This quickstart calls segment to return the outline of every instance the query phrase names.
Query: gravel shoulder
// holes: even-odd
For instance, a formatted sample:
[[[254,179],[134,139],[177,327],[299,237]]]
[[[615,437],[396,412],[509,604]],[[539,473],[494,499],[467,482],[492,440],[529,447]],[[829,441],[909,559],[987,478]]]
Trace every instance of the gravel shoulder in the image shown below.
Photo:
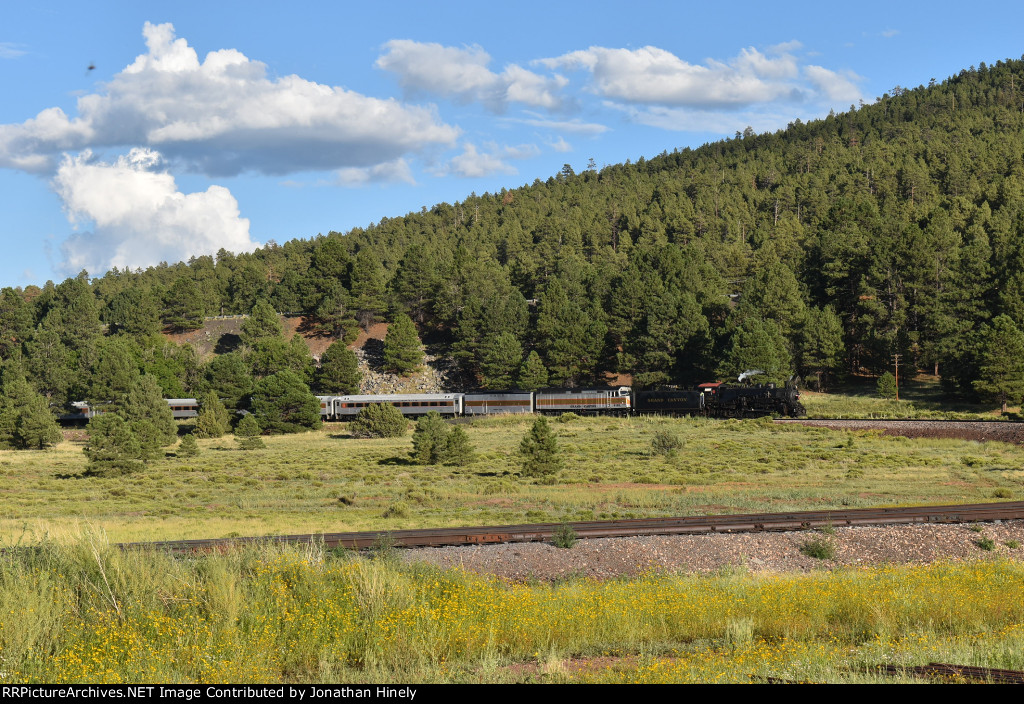
[[[775,532],[689,536],[651,536],[581,540],[568,550],[545,543],[522,543],[413,549],[402,553],[405,561],[429,563],[444,568],[460,567],[473,572],[492,575],[513,581],[551,581],[573,577],[605,579],[655,572],[680,573],[707,573],[737,567],[755,573],[807,572],[811,570],[891,564],[924,564],[945,560],[1010,559],[1024,561],[1024,547],[1008,548],[1007,540],[1024,546],[1024,520],[974,524],[983,530],[973,532],[968,524],[929,524],[905,526],[844,527],[827,536],[813,531]],[[835,545],[835,559],[817,560],[800,552],[805,542],[824,537]],[[984,550],[977,544],[982,537],[995,541],[995,550]]]

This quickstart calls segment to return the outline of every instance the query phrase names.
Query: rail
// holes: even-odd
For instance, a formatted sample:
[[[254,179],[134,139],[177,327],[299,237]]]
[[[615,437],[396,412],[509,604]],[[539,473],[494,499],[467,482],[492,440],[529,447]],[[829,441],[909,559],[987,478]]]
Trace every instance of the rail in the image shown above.
[[[745,514],[574,522],[568,523],[580,538],[624,537],[645,535],[702,534],[803,530],[827,527],[937,523],[960,523],[1002,520],[1024,519],[1024,501],[979,504],[808,511],[766,514]],[[271,543],[321,543],[330,548],[368,549],[386,542],[397,547],[423,547],[549,541],[566,523],[539,523],[518,525],[336,533],[282,535],[119,544],[123,549],[154,549],[175,552],[215,551],[235,546]]]

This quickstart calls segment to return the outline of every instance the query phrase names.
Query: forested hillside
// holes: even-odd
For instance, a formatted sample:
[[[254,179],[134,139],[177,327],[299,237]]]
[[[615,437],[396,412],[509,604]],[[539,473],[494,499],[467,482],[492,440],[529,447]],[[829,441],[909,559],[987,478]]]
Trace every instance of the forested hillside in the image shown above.
[[[196,395],[212,389],[242,405],[253,380],[289,368],[316,385],[313,361],[272,329],[254,330],[240,350],[208,361],[167,341],[160,332],[196,328],[208,314],[250,313],[257,301],[267,310],[303,313],[307,329],[342,339],[360,325],[408,314],[422,336],[446,345],[462,367],[466,386],[495,387],[592,384],[617,373],[630,373],[636,385],[687,384],[758,367],[777,381],[796,373],[817,384],[850,372],[881,373],[899,352],[904,364],[937,372],[950,389],[991,394],[1007,363],[992,352],[1024,342],[1024,61],[1008,61],[963,71],[941,83],[894,89],[875,103],[772,134],[739,134],[733,139],[624,164],[575,172],[568,166],[545,182],[438,205],[352,231],[275,244],[242,256],[227,252],[141,271],[112,271],[99,278],[80,277],[40,288],[4,289],[0,298],[0,355],[52,402],[109,397],[119,370],[155,375],[167,396]]]

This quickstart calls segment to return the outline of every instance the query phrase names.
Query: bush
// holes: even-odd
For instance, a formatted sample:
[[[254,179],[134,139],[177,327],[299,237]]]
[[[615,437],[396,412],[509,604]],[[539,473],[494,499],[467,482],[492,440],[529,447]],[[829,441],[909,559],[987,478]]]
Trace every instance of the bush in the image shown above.
[[[879,378],[877,382],[876,389],[879,396],[885,399],[895,399],[897,392],[896,378],[890,372],[886,371]]]
[[[823,560],[830,560],[835,558],[836,551],[834,544],[830,541],[825,539],[816,538],[807,541],[800,547],[800,552],[810,557]]]
[[[667,431],[656,432],[651,444],[652,450],[655,454],[669,456],[674,455],[677,451],[683,447],[683,443],[679,440],[678,436]]]
[[[553,543],[556,547],[569,549],[573,547],[578,540],[578,535],[572,526],[567,523],[562,523],[553,533],[552,539]]]
[[[993,551],[996,545],[994,540],[990,538],[986,537],[981,537],[976,541],[976,545],[981,549],[987,551]]]
[[[413,450],[409,453],[415,463],[427,465],[440,463],[451,466],[463,466],[472,462],[474,458],[474,449],[466,433],[461,428],[448,426],[437,412],[432,411],[418,420],[413,437]]]
[[[389,404],[383,403],[377,403],[364,408],[350,424],[350,430],[354,436],[362,438],[376,438],[403,437],[407,430],[407,421],[400,410]]]

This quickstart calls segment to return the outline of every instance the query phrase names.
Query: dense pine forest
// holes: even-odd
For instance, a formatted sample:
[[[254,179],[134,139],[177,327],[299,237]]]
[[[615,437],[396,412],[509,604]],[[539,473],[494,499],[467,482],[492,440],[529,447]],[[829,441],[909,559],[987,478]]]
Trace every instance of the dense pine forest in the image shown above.
[[[1020,398],[1024,389],[1006,388],[1007,367],[1024,355],[1024,63],[1007,60],[914,88],[896,87],[875,102],[770,134],[739,133],[732,139],[598,169],[594,162],[577,174],[569,165],[544,182],[441,204],[350,231],[266,246],[249,255],[225,252],[138,271],[113,270],[96,279],[85,273],[57,284],[1,291],[0,344],[5,386],[28,385],[52,404],[124,397],[140,373],[154,378],[168,398],[215,392],[231,406],[244,407],[259,383],[286,370],[323,393],[333,393],[337,373],[318,367],[301,340],[285,340],[273,311],[302,314],[304,331],[349,342],[360,325],[411,319],[420,338],[436,344],[456,359],[467,389],[599,384],[617,374],[630,374],[635,385],[691,384],[757,367],[777,382],[798,373],[810,385],[826,385],[849,373],[880,374],[901,354],[901,364],[937,373],[951,392]],[[238,348],[207,360],[162,334],[199,328],[205,315],[250,314]]]

